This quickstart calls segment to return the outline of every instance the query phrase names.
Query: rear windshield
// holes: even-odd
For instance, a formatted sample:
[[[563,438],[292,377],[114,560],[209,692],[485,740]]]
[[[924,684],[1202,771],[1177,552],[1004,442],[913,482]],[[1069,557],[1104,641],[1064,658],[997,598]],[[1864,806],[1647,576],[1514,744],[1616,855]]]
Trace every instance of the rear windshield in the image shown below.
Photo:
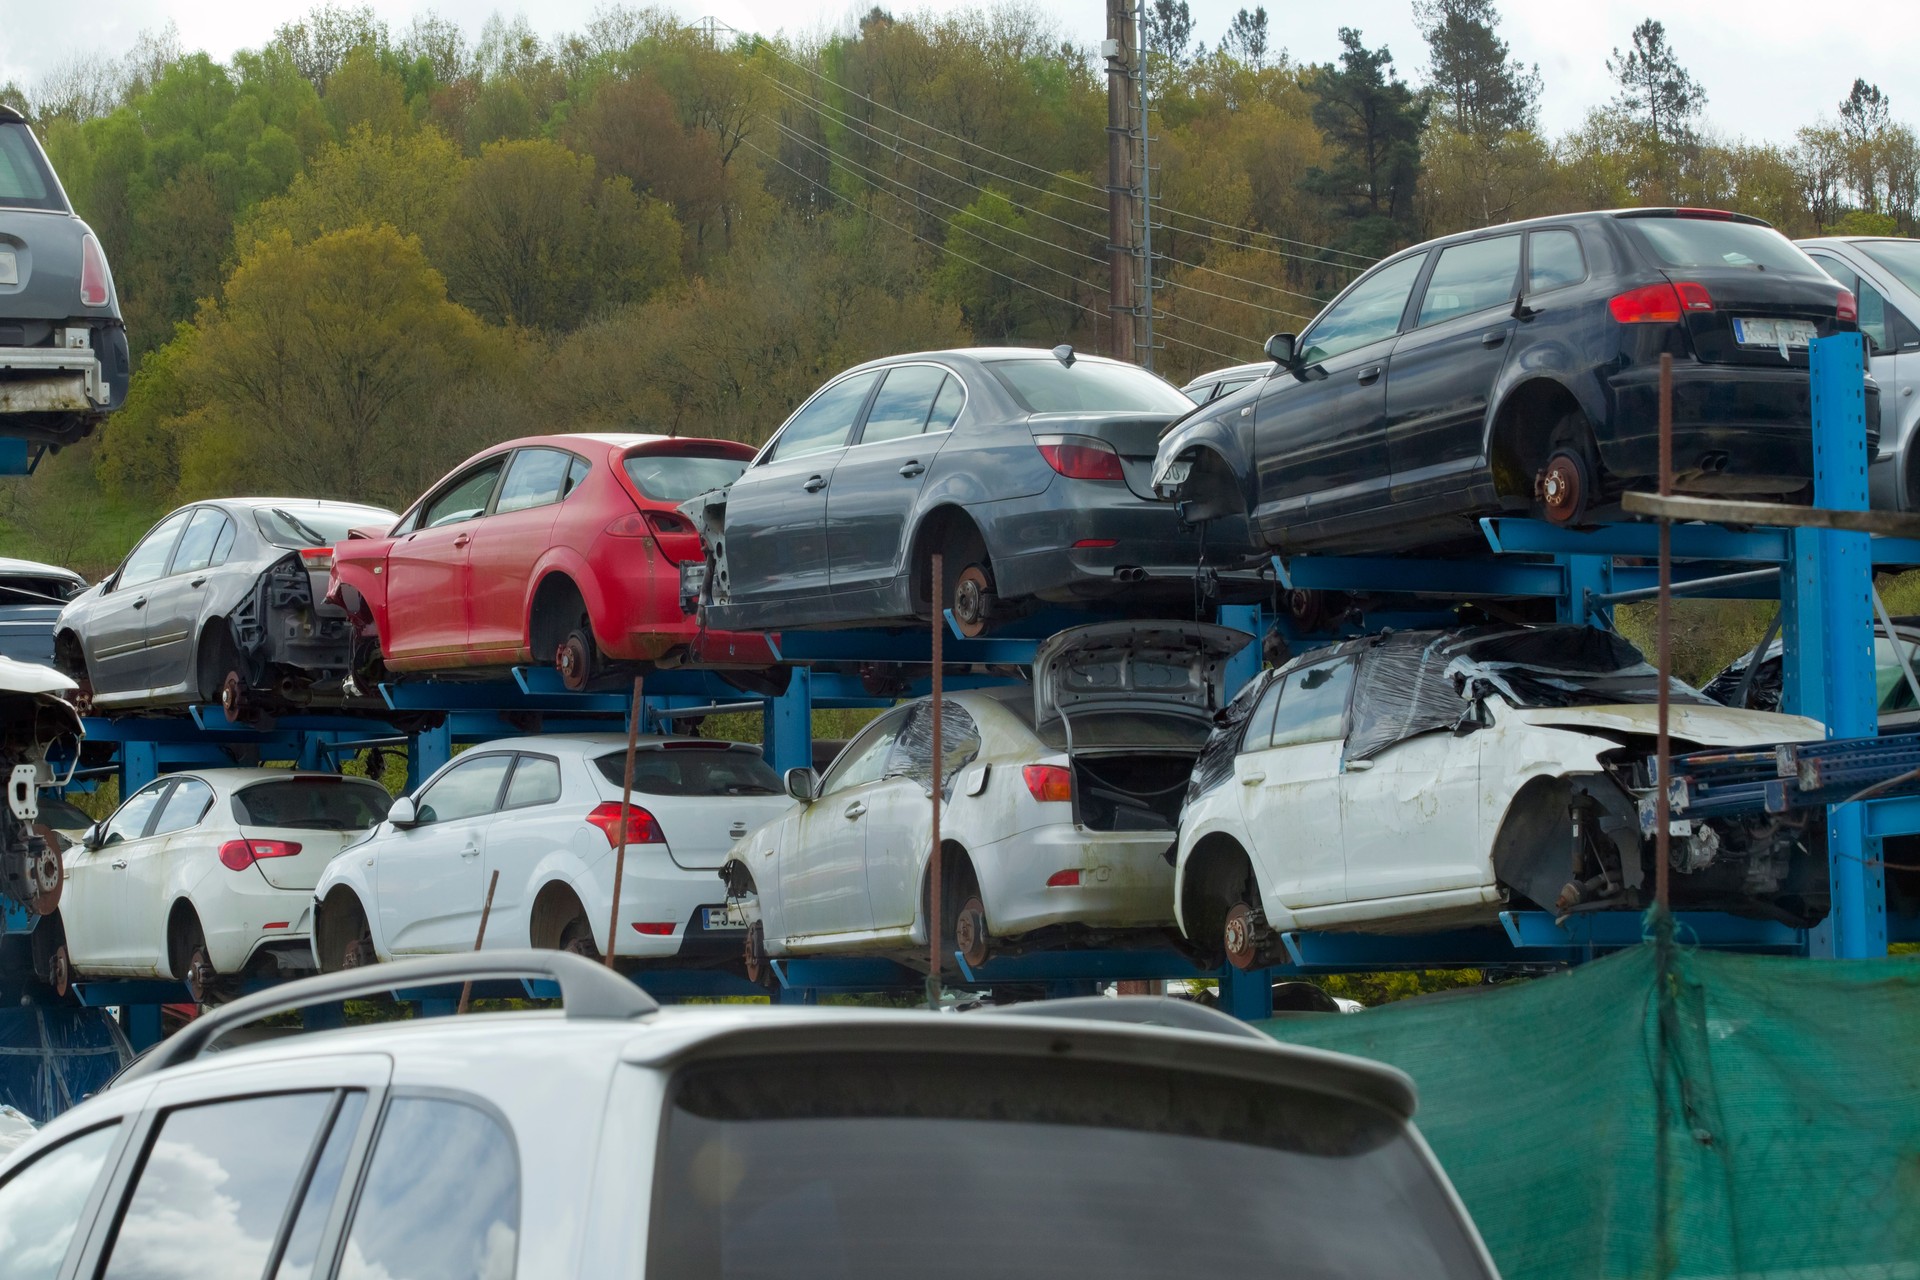
[[[1195,406],[1187,396],[1156,375],[1134,366],[1080,361],[1070,367],[1050,358],[989,361],[986,366],[1013,397],[1028,413],[1095,411],[1100,412],[1144,411],[1183,415]]]
[[[1859,244],[1855,246],[1895,276],[1910,290],[1920,294],[1920,241],[1883,240]]]
[[[17,121],[0,122],[0,207],[28,208],[67,211],[67,206],[26,124]]]
[[[1238,1275],[1290,1277],[1415,1276],[1437,1280],[1488,1275],[1437,1177],[1398,1120],[1372,1107],[1328,1095],[1197,1073],[1058,1059],[821,1054],[698,1066],[680,1075],[657,1158],[648,1280],[722,1280],[798,1276],[859,1280],[978,1280]]]
[[[644,454],[624,459],[625,472],[643,497],[655,501],[680,503],[710,491],[727,487],[744,472],[748,460],[731,458]]]
[[[234,794],[232,801],[234,819],[242,826],[342,831],[371,828],[385,818],[392,799],[379,784],[345,778],[305,777],[257,783]]]
[[[1780,233],[1772,228],[1746,223],[1697,218],[1636,217],[1619,220],[1661,264],[1669,267],[1722,269],[1747,268],[1805,276],[1822,276],[1818,266]]]
[[[397,519],[394,513],[377,508],[336,507],[332,508],[280,507],[256,511],[256,522],[262,536],[274,545],[291,549],[330,546],[345,540],[352,528],[371,526],[388,527]]]
[[[8,574],[0,577],[0,604],[34,604],[63,603],[86,589],[83,582],[63,576],[40,574]]]
[[[757,751],[716,747],[671,747],[644,749],[635,754],[633,788],[636,793],[659,796],[720,796],[778,794],[782,791],[780,779]],[[597,757],[595,762],[604,777],[616,786],[621,786],[625,754],[624,750]]]

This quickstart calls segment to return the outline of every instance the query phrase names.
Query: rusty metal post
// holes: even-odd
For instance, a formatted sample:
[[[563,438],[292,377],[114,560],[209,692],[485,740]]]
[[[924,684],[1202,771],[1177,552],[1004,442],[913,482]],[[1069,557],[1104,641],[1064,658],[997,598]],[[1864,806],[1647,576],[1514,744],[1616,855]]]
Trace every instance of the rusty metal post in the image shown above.
[[[491,874],[474,945],[476,953],[482,949],[499,876],[497,867]],[[464,983],[456,1011],[457,1016],[468,1012],[472,990],[472,981]]]
[[[943,691],[943,635],[946,625],[943,553],[935,552],[931,555],[930,576],[935,604],[931,624],[932,791],[931,800],[931,844],[929,870],[929,912],[928,925],[930,968],[926,987],[929,1009],[938,1009],[941,992],[942,924],[941,879],[942,875],[941,838]]]
[[[644,713],[642,677],[636,676],[634,680],[625,763],[619,830],[620,834],[615,851],[616,862],[614,871],[608,943],[603,961],[609,969],[613,968],[617,949],[620,902],[623,883],[624,861],[629,835],[631,808],[631,794],[639,728]]]
[[[1658,596],[1657,609],[1657,662],[1658,666],[1655,831],[1656,873],[1656,901],[1663,912],[1669,908],[1670,848],[1670,785],[1671,761],[1669,684],[1671,677],[1671,577],[1672,568],[1671,519],[1663,516],[1659,521]],[[1671,496],[1673,484],[1672,453],[1672,356],[1663,352],[1660,362],[1658,414],[1659,492],[1662,497]]]

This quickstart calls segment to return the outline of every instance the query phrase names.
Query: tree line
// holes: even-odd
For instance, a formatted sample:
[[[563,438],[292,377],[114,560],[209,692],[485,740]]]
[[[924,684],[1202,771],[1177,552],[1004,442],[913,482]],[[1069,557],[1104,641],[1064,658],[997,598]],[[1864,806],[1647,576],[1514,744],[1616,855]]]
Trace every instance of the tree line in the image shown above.
[[[33,85],[0,87],[29,117],[112,260],[138,364],[129,404],[101,434],[0,495],[11,538],[101,570],[125,548],[102,542],[175,502],[222,492],[277,491],[400,503],[482,445],[548,430],[635,429],[761,440],[812,387],[844,366],[891,351],[975,342],[1107,346],[1106,71],[1096,52],[1020,8],[899,19],[875,7],[851,29],[817,40],[763,39],[651,9],[603,8],[581,31],[543,39],[522,19],[490,18],[477,36],[433,13],[395,30],[366,9],[323,5],[224,63],[156,32],[118,59],[79,54]],[[1876,85],[1838,86],[1835,112],[1776,142],[1728,138],[1707,125],[1708,96],[1656,20],[1639,24],[1605,60],[1618,92],[1558,139],[1538,125],[1543,76],[1511,51],[1492,0],[1416,0],[1424,46],[1408,64],[1347,28],[1334,63],[1300,63],[1272,43],[1265,9],[1240,10],[1209,45],[1182,0],[1152,0],[1145,32],[1154,102],[1156,366],[1173,378],[1256,356],[1266,333],[1298,328],[1366,264],[1412,241],[1488,223],[1573,209],[1638,204],[1713,204],[1763,216],[1786,232],[1912,233],[1920,198],[1920,144]]]

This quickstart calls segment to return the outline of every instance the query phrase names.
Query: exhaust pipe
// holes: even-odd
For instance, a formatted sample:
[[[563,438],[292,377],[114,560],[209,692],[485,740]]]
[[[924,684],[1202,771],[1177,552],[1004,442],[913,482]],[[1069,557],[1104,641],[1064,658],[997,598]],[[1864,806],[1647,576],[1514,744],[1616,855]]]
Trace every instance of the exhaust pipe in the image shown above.
[[[1115,580],[1130,583],[1144,582],[1148,576],[1147,572],[1143,567],[1135,566],[1119,566],[1114,571]]]

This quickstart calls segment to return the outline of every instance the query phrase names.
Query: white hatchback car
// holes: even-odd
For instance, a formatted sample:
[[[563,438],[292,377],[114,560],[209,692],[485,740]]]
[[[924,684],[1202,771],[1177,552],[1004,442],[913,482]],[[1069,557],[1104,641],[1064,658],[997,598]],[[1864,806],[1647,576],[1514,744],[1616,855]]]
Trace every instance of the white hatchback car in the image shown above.
[[[761,1280],[1266,1274],[1492,1280],[1495,1269],[1464,1207],[1412,1122],[1413,1087],[1395,1068],[1280,1042],[1191,1004],[1143,997],[1039,1003],[952,1017],[897,1010],[714,1007],[662,1010],[629,982],[575,955],[519,952],[403,961],[390,973],[339,973],[260,993],[197,1020],[0,1163],[0,1250],[9,1280],[81,1275],[172,1280],[235,1276],[343,1280]],[[206,1050],[247,1020],[386,990],[527,975],[557,981],[566,1008],[390,1022]]]
[[[399,799],[373,836],[330,867],[314,889],[314,954],[327,972],[399,956],[473,950],[494,871],[498,878],[484,940],[487,947],[561,948],[597,957],[607,949],[627,741],[621,733],[508,738],[468,750],[431,776],[412,797]],[[690,955],[732,961],[742,952],[743,926],[729,922],[717,873],[734,841],[793,807],[757,746],[704,739],[645,735],[637,743],[616,956],[640,960]]]
[[[1168,929],[1173,923],[1173,848],[1179,804],[1222,697],[1225,664],[1253,638],[1244,632],[1197,622],[1096,623],[1062,632],[1039,647],[1031,686],[956,692],[943,700],[942,931],[970,966],[985,962],[997,937],[1032,945]],[[931,841],[931,698],[886,711],[851,741],[821,779],[808,770],[789,771],[788,784],[803,806],[744,841],[725,870],[731,899],[749,920],[749,971],[767,957],[850,951],[889,951],[914,960],[924,955]]]
[[[34,939],[41,974],[60,992],[73,980],[94,977],[172,978],[187,983],[195,1000],[202,1003],[231,989],[230,978],[253,972],[274,976],[312,972],[308,909],[313,888],[327,864],[386,815],[391,798],[381,785],[363,778],[275,769],[214,769],[170,774],[134,792],[109,818],[89,829],[79,846],[66,850],[66,883],[52,930],[36,929]]]
[[[1563,914],[1643,906],[1652,900],[1652,838],[1643,837],[1637,800],[1652,789],[1648,766],[1656,729],[1657,674],[1626,640],[1592,628],[1563,626],[1392,633],[1344,643],[1267,673],[1237,697],[1198,765],[1181,823],[1179,853],[1180,920],[1193,943],[1246,969],[1279,956],[1279,934],[1296,928],[1407,932],[1489,921],[1510,902]],[[1824,832],[1820,817],[1803,812],[1680,823],[1672,847],[1672,901],[1677,908],[1731,911],[1810,924],[1827,911]],[[1675,752],[1708,747],[1758,748],[1825,737],[1821,724],[1806,718],[1724,708],[1674,681],[1671,731]]]

